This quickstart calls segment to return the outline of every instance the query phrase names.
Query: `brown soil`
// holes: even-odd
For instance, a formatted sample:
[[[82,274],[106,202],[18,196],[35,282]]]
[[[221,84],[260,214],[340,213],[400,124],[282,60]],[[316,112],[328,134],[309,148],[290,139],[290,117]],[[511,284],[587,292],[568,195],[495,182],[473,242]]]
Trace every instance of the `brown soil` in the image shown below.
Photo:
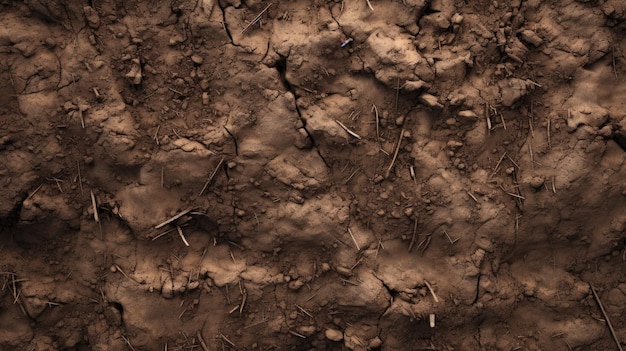
[[[622,0],[479,0],[307,1],[213,0],[131,1],[3,0],[0,4],[0,333],[0,350],[372,350],[616,350],[607,322],[613,323],[616,339],[626,343],[626,249],[626,79],[626,6]]]

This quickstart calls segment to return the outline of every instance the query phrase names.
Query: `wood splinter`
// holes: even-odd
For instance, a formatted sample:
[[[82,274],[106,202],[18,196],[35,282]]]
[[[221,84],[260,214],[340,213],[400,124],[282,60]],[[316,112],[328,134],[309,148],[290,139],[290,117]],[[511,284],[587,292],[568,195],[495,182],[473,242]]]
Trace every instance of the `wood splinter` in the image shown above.
[[[185,237],[181,227],[179,226],[175,227],[177,228],[178,233],[181,238],[183,242],[186,246],[190,246],[188,242]]]
[[[185,215],[191,211],[191,209],[187,209],[179,213],[167,220],[163,222],[156,226],[155,225],[155,229],[159,229],[163,227],[168,224],[173,222]]]
[[[388,168],[385,173],[385,179],[387,179],[390,175],[398,155],[402,141],[404,134],[405,131],[404,126],[401,130],[392,160]]]
[[[492,171],[491,177],[493,177],[497,172],[498,171],[501,164],[505,156],[507,156],[507,154],[505,151],[502,155],[494,168],[493,173]]]
[[[376,105],[373,104],[371,110],[371,112],[374,112],[375,116],[376,129],[377,141],[379,145],[379,149],[382,150],[382,144],[380,140],[379,118],[379,114]]]
[[[314,319],[314,318],[310,313],[300,306],[296,304],[294,306],[300,310],[301,312],[305,314],[312,319]]]
[[[448,231],[443,230],[443,232],[451,244],[455,244],[459,239],[460,241],[460,238],[455,238],[457,239],[452,240],[450,236],[447,232]]]
[[[416,237],[418,221],[417,218],[415,218],[414,225],[413,229],[412,238],[409,245],[408,250],[409,254],[411,252],[414,245],[416,241]]]
[[[548,148],[551,149],[551,120],[552,119],[548,118],[547,123],[547,136]]]
[[[308,338],[304,335],[291,330],[289,330],[289,333],[300,338],[304,339]]]
[[[426,280],[424,280],[424,282],[434,299],[436,303],[439,303],[439,300],[432,287],[430,283]]]
[[[359,135],[348,128],[340,121],[339,120],[335,120],[338,125],[348,133],[348,134],[357,139],[359,140],[363,139]]]
[[[479,203],[478,199],[469,191],[466,191],[467,194],[477,203]]]
[[[222,339],[233,347],[236,347],[236,345],[231,341],[223,334],[220,332],[219,334]]]
[[[209,348],[208,348],[206,343],[203,338],[200,331],[197,331],[196,336],[196,337],[200,343],[201,347],[202,347],[203,351],[209,351]]]
[[[92,190],[90,190],[90,194],[91,198],[92,206],[94,214],[94,219],[96,223],[100,223],[99,215],[98,212],[96,199],[94,194]]]
[[[214,178],[224,161],[225,157],[226,156],[222,156],[222,157],[204,185],[202,189],[199,194],[199,196],[202,196]]]
[[[615,331],[610,320],[598,295],[596,291],[591,283],[588,283],[592,293],[603,315],[605,321],[614,340],[616,344],[619,351],[623,351],[623,349]]]
[[[79,183],[79,187],[80,189],[81,195],[83,194],[83,190],[82,179],[80,168],[80,161],[78,160],[76,161],[77,165],[78,174],[77,178]]]
[[[240,33],[242,35],[252,26],[258,22],[259,22],[263,14],[268,10],[271,5],[272,7],[272,3],[271,3],[265,7],[246,27],[244,27]]]
[[[135,349],[131,343],[130,342],[128,338],[123,335],[122,336],[122,337],[125,342],[129,347],[132,351],[135,351]]]
[[[361,251],[361,249],[352,232],[350,228],[348,226],[347,230],[349,234],[357,249],[357,251]]]

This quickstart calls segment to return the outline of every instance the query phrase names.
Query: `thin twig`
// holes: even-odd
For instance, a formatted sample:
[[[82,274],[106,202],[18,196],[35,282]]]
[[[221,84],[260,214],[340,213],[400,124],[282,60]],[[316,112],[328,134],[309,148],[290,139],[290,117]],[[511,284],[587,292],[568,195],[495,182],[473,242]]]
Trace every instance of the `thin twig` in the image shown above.
[[[241,315],[243,311],[245,304],[247,300],[247,294],[244,288],[244,291],[242,295],[242,302],[239,308],[239,314]]]
[[[343,129],[350,135],[355,138],[359,140],[363,139],[356,133],[346,127],[343,123],[338,120],[335,120],[339,125]]]
[[[614,75],[617,80],[618,76],[616,69],[615,51],[615,47],[613,44],[612,49],[612,66]]]
[[[380,140],[379,120],[379,115],[377,107],[373,103],[371,110],[372,113],[373,111],[375,115],[376,131],[377,141],[379,145],[379,147],[382,151],[382,144]]]
[[[12,74],[10,67],[8,70],[10,81],[13,87],[15,87],[15,84]]]
[[[488,131],[490,132],[492,130],[492,126],[489,114],[489,104],[487,103],[485,103],[485,116],[487,124]]]
[[[502,162],[504,158],[507,154],[508,153],[504,152],[495,166],[491,176],[493,177],[497,172],[501,163]]]
[[[439,300],[432,287],[430,283],[426,280],[424,280],[424,282],[428,289],[432,295],[436,303],[439,303]]]
[[[466,192],[476,203],[480,203],[479,202],[477,199],[471,192],[467,191]]]
[[[429,234],[427,234],[426,238],[421,241],[417,246],[417,250],[420,250],[423,255],[424,253],[428,247],[432,239],[432,236],[429,232]],[[421,251],[420,249],[421,247]]]
[[[459,240],[461,239],[459,238],[452,240],[450,236],[445,229],[444,231],[443,229],[443,232],[451,244],[454,244]]]
[[[156,226],[155,225],[155,229],[159,229],[170,223],[171,223],[180,218],[191,211],[191,209],[187,209],[183,211]]]
[[[304,335],[291,330],[288,331],[288,332],[293,335],[301,338],[306,339],[306,336]]]
[[[158,146],[159,144],[160,146],[160,143],[158,137],[158,133],[160,129],[161,126],[159,124],[157,127],[154,135],[153,138]]]
[[[617,336],[610,320],[597,293],[592,284],[588,283],[594,297],[604,317],[606,323],[615,342],[619,351],[623,351],[623,349],[619,340]]]
[[[344,283],[350,284],[355,286],[359,286],[360,284],[354,282],[341,278],[341,281]]]
[[[395,103],[395,116],[398,117],[398,105],[400,86],[399,81],[400,83],[400,78],[398,75],[397,80],[396,88]],[[369,5],[369,0],[367,0],[367,1]],[[373,11],[373,8],[372,9]]]
[[[385,173],[385,178],[388,178],[391,172],[395,162],[400,149],[401,144],[403,137],[405,129],[404,130],[404,126],[401,130],[393,157],[391,162],[388,168]]]
[[[133,351],[135,351],[135,349],[131,343],[130,343],[129,339],[122,335],[122,337],[123,339],[130,348]]]
[[[170,87],[168,87],[169,90],[175,93],[180,95],[184,95],[183,93],[174,89]]]
[[[417,218],[415,218],[414,223],[412,238],[409,245],[408,250],[409,254],[411,252],[414,245],[416,241],[416,233],[418,221]]]
[[[181,238],[183,242],[186,246],[190,246],[188,242],[185,237],[181,227],[179,226],[176,227],[178,233]]]
[[[361,249],[352,232],[350,228],[348,226],[347,230],[357,249],[357,251],[361,251]]]
[[[525,197],[522,196],[514,193],[506,192],[506,194],[516,198],[518,198],[522,200],[525,200]]]
[[[203,351],[209,351],[209,349],[206,344],[206,343],[203,338],[200,331],[197,331],[196,336],[196,337],[200,343],[201,347],[202,347]]]
[[[225,156],[222,156],[222,157],[218,163],[214,170],[209,177],[207,181],[203,187],[199,194],[199,196],[202,196],[205,191],[208,187],[218,171],[223,163],[225,158]]]
[[[272,4],[271,2],[270,4],[265,7],[247,26],[243,28],[243,29],[240,33],[240,34],[244,34],[248,29],[250,27],[255,24],[260,20],[262,16],[269,8]]]
[[[96,199],[94,194],[92,190],[90,190],[90,193],[91,199],[94,215],[94,219],[96,223],[99,223],[100,221],[98,212]]]
[[[233,347],[236,347],[236,345],[231,341],[223,334],[220,331],[220,337],[229,344]]]
[[[361,168],[358,168],[354,170],[350,175],[343,183],[345,185],[349,182],[360,169]]]
[[[157,235],[151,239],[152,241],[156,240],[161,237],[176,230],[177,229],[172,229],[168,230],[164,232]]]
[[[42,187],[45,184],[43,183],[39,185],[26,199],[27,200],[31,199]]]
[[[266,321],[268,320],[264,319],[260,321],[249,325],[242,328],[245,329],[251,328],[265,323],[268,322]]]
[[[82,178],[80,168],[80,162],[79,160],[75,161],[77,162],[78,178],[81,195],[83,195],[83,191]]]
[[[310,313],[300,306],[296,304],[295,303],[295,307],[299,309],[302,312],[308,316],[312,319],[314,319],[314,318]]]
[[[507,157],[515,166],[515,168],[516,166],[519,171],[520,167],[508,154]]]
[[[551,149],[551,120],[552,119],[548,118],[547,123],[547,134],[548,148]]]
[[[538,83],[530,79],[527,79],[526,81],[540,88],[543,86]]]
[[[371,9],[369,10],[374,11],[374,9],[371,4],[370,1],[371,0],[366,0],[367,6]]]

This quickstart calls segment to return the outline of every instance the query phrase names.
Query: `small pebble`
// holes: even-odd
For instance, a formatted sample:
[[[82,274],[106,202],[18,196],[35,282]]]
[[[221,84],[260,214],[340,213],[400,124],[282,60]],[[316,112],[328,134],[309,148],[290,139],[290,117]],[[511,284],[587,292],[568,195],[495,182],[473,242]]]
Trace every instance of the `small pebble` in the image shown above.
[[[203,62],[203,58],[201,56],[193,54],[191,57],[192,62],[197,65],[201,65]]]
[[[530,184],[533,189],[538,190],[544,185],[544,181],[543,178],[536,176],[532,178],[531,177]]]
[[[335,329],[329,328],[327,330],[326,328],[325,335],[328,340],[329,340],[337,342],[341,341],[343,338],[343,333],[340,331]]]
[[[395,123],[398,127],[399,126],[403,125],[405,118],[406,117],[402,115],[398,117],[397,117],[395,121]]]
[[[382,345],[382,340],[380,339],[381,338],[377,336],[370,340],[369,344],[369,348],[372,349],[380,348]]]

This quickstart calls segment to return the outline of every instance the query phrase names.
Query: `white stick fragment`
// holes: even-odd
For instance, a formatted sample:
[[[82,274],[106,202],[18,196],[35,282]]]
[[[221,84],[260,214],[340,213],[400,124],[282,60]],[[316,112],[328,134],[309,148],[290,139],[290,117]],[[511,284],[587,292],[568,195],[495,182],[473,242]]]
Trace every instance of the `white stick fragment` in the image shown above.
[[[361,251],[361,249],[352,232],[350,228],[348,226],[348,230],[347,228],[349,235],[350,233],[351,238],[353,241],[358,251]]]
[[[431,314],[433,313],[429,314],[429,323],[431,328],[435,328],[435,314]]]
[[[206,344],[206,343],[203,338],[200,331],[197,331],[196,336],[196,337],[200,343],[201,347],[202,347],[203,351],[209,351],[209,349]],[[166,351],[167,351],[167,345],[166,347]]]
[[[243,29],[240,34],[244,34],[248,28],[252,26],[258,22],[266,11],[268,10],[271,5],[272,7],[272,3],[271,3],[265,7],[247,26],[243,28]]]
[[[476,203],[480,203],[479,202],[477,199],[471,192],[467,191],[466,192]]]
[[[486,104],[485,107],[485,116],[487,124],[488,131],[490,132],[492,130],[492,126],[489,114],[489,104]]]
[[[439,303],[439,300],[432,287],[428,281],[426,280],[424,280],[425,285],[426,285],[433,297],[436,303]]]
[[[96,199],[94,194],[92,190],[90,190],[90,192],[92,204],[94,215],[94,219],[96,223],[99,223],[100,221],[98,212],[97,207]]]
[[[167,220],[156,226],[155,225],[155,229],[159,229],[172,222],[180,218],[191,211],[191,209],[187,209],[174,216]]]
[[[177,228],[178,233],[181,238],[183,242],[186,246],[190,246],[184,235],[181,227],[179,226],[175,227]]]
[[[356,133],[347,128],[343,123],[338,120],[336,120],[336,124],[337,123],[350,135],[359,140],[363,139]]]
[[[203,187],[199,194],[199,196],[202,196],[205,191],[208,187],[220,168],[223,163],[225,159],[225,156],[223,156],[218,163],[214,170],[209,177],[207,181]]]

